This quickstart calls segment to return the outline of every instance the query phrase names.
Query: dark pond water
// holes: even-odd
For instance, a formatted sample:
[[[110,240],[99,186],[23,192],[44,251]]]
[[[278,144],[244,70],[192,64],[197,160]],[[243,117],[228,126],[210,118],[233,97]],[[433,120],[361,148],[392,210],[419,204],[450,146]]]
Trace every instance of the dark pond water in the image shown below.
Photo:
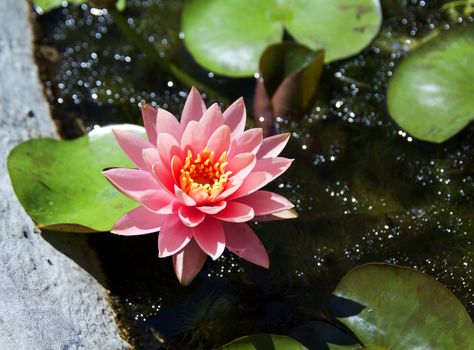
[[[436,145],[416,141],[397,127],[386,111],[385,92],[390,76],[409,49],[410,43],[453,21],[440,10],[441,1],[383,1],[384,21],[381,33],[371,46],[357,56],[325,67],[320,98],[311,113],[299,118],[279,117],[275,122],[275,129],[293,133],[284,155],[297,159],[291,169],[273,184],[272,188],[295,202],[300,216],[298,220],[253,225],[270,253],[271,268],[267,271],[247,263],[228,253],[215,262],[209,262],[190,287],[182,288],[175,278],[170,259],[157,259],[157,234],[127,238],[106,234],[91,235],[91,245],[97,252],[106,274],[114,306],[126,332],[137,349],[193,349],[214,347],[245,334],[260,332],[290,334],[320,317],[321,305],[348,269],[365,262],[382,261],[414,267],[432,275],[455,293],[470,313],[474,315],[473,262],[474,130],[472,124],[448,142]],[[42,76],[54,114],[65,137],[75,137],[97,125],[122,122],[139,123],[138,102],[145,100],[179,115],[188,89],[161,71],[153,60],[148,58],[117,28],[116,21],[125,21],[162,55],[177,63],[229,99],[243,95],[251,105],[254,79],[229,80],[200,69],[185,51],[180,33],[181,1],[129,0],[126,12],[120,15],[82,5],[65,7],[37,18],[37,53],[42,69]],[[218,96],[207,96],[207,103],[220,100]],[[472,18],[462,18],[457,22],[472,22]]]

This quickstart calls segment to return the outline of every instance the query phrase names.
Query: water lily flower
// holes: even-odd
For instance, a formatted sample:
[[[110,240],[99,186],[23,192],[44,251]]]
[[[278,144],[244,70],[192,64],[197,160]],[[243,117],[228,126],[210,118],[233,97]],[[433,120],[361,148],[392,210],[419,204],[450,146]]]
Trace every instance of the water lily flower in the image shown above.
[[[295,217],[292,203],[282,196],[271,192],[260,189],[287,170],[293,160],[278,156],[285,146],[290,134],[282,134],[264,138],[260,128],[245,130],[246,112],[243,98],[237,99],[223,114],[216,103],[207,109],[198,91],[193,87],[185,103],[180,122],[171,114],[163,109],[155,109],[146,104],[142,104],[142,114],[148,140],[128,131],[114,130],[115,137],[123,150],[134,163],[138,169],[115,168],[104,171],[104,175],[123,194],[141,204],[125,215],[114,226],[112,232],[121,235],[139,235],[160,231],[158,238],[159,257],[172,256],[176,275],[183,285],[188,285],[201,269],[208,255],[214,260],[219,258],[226,247],[240,257],[265,268],[269,268],[269,259],[265,249],[257,236],[246,222],[274,220]]]

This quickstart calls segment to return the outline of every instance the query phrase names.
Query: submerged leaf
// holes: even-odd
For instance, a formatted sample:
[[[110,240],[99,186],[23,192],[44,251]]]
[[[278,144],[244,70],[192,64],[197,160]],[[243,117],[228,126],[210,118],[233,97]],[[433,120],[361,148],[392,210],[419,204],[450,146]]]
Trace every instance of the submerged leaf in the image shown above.
[[[126,7],[126,0],[67,0],[68,3],[79,4],[89,2],[91,6],[104,7],[106,8],[115,6],[118,11],[123,11]],[[32,0],[35,4],[41,11],[40,13],[48,12],[57,8],[61,7],[65,0]]]
[[[409,57],[404,60],[395,72],[390,84],[387,95],[389,112],[398,125],[418,139],[437,143],[441,143],[452,137],[467,125],[474,117],[474,71],[472,67],[474,60],[474,26],[456,29],[440,34],[415,50]]]
[[[105,127],[92,131],[87,135],[75,140],[36,139],[28,141],[19,145],[13,149],[8,158],[8,167],[12,183],[17,197],[27,212],[38,226],[54,230],[80,231],[107,231],[111,229],[113,224],[125,213],[135,207],[136,203],[121,194],[102,176],[102,169],[113,166],[128,167],[134,167],[118,145],[111,131],[113,127]],[[144,135],[144,129],[133,125],[112,126],[116,129],[124,129]]]
[[[61,7],[64,0],[33,0],[33,1],[36,5],[36,6],[40,8],[42,12],[47,12],[59,7]],[[69,4],[70,3],[80,4],[85,2],[88,0],[68,0]]]

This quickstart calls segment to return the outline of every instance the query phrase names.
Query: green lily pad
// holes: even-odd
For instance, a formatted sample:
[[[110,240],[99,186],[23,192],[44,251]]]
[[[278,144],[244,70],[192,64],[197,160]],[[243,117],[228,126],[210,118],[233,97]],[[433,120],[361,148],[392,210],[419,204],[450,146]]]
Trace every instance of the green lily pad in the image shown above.
[[[295,340],[286,336],[277,335],[261,334],[257,334],[255,335],[245,336],[237,339],[226,345],[225,345],[220,349],[224,350],[306,350],[308,349]]]
[[[257,71],[260,54],[269,44],[279,42],[283,35],[283,28],[281,24],[273,19],[268,10],[272,7],[274,1],[246,0],[248,1],[230,0],[225,1],[191,0],[185,3],[182,20],[182,28],[185,35],[184,39],[187,47],[197,62],[206,68],[220,74],[237,77],[254,75]]]
[[[124,196],[113,187],[100,172],[106,167],[134,167],[117,143],[111,131],[112,126],[97,129],[80,138],[73,140],[38,139],[25,142],[14,148],[8,158],[8,167],[11,179],[16,195],[28,214],[39,227],[53,230],[82,232],[109,231],[113,225],[123,214],[137,206],[137,203]],[[112,128],[133,131],[141,135],[145,135],[144,128],[132,125],[118,125]]]
[[[238,0],[187,0],[183,11],[182,26],[185,37],[185,43],[190,52],[199,64],[212,71],[224,75],[236,77],[250,76],[257,73],[259,58],[266,46],[282,41],[285,26],[296,40],[313,49],[324,49],[326,53],[326,63],[355,54],[368,45],[378,32],[382,20],[380,6],[378,0],[354,0],[349,3],[344,0],[334,0],[330,1],[318,0],[309,1],[299,0],[284,1],[278,0],[261,1],[257,0],[242,1]]]
[[[320,50],[316,51],[294,42],[285,42],[274,44],[265,49],[260,60],[260,71],[264,80],[265,87],[268,94],[271,99],[272,108],[275,115],[283,115],[289,112],[304,112],[313,105],[324,63],[324,51]]]
[[[393,75],[387,94],[389,112],[399,126],[418,139],[438,143],[446,141],[466,126],[474,117],[474,71],[471,66],[474,61],[474,25],[464,28],[451,30],[440,34],[415,50],[400,65]]]
[[[336,315],[358,338],[365,348],[373,350],[440,349],[474,349],[474,326],[469,316],[460,302],[452,293],[431,277],[413,269],[394,265],[373,263],[360,266],[355,268],[345,275],[336,288],[334,295],[349,303],[353,303],[362,307],[362,311],[355,312],[351,315]]]

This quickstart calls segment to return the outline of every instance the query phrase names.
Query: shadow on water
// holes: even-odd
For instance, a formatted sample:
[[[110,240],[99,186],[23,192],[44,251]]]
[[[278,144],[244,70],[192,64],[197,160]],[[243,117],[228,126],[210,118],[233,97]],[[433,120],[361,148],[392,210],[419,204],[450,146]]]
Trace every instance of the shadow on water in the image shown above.
[[[317,314],[305,311],[308,315],[308,319],[304,321],[289,332],[289,335],[303,344],[309,349],[329,350],[328,344],[343,346],[348,346],[352,345],[357,348],[360,344],[353,332],[335,319],[357,315],[366,307],[352,300],[330,294],[324,301],[321,306],[321,311]],[[306,308],[306,310],[311,310],[311,308]]]
[[[334,295],[331,295],[328,299],[326,303],[328,309],[334,317],[339,318],[345,318],[359,314],[365,307],[365,306],[356,302],[352,300]]]
[[[472,248],[474,196],[474,128],[473,124],[443,145],[434,145],[415,141],[392,122],[385,108],[385,92],[389,78],[407,51],[401,45],[391,45],[388,38],[401,36],[419,39],[445,22],[437,1],[423,3],[383,1],[384,21],[381,33],[374,43],[360,54],[325,67],[324,82],[326,93],[319,99],[311,112],[298,120],[280,117],[274,123],[278,132],[292,132],[292,138],[283,155],[297,159],[288,172],[268,188],[288,197],[295,204],[300,216],[297,220],[252,224],[270,254],[271,268],[266,270],[245,262],[228,252],[215,262],[208,261],[200,274],[190,286],[182,288],[174,275],[171,259],[157,259],[157,234],[138,237],[121,237],[108,234],[89,234],[88,241],[101,261],[118,317],[138,349],[209,349],[246,334],[271,333],[292,335],[310,348],[325,349],[328,341],[334,344],[354,344],[353,338],[322,319],[327,301],[341,277],[352,267],[368,262],[387,262],[414,267],[432,275],[454,292],[472,315],[474,311],[473,275],[474,252]],[[98,124],[139,121],[138,102],[145,100],[179,115],[187,89],[145,62],[142,54],[120,33],[107,13],[93,15],[89,7],[85,4],[60,9],[37,19],[42,34],[37,44],[43,79],[55,116],[61,122],[63,135],[72,137]],[[126,12],[127,20],[162,53],[171,57],[231,99],[243,94],[250,101],[254,80],[227,80],[198,68],[185,52],[179,34],[179,17],[182,1],[130,1]],[[75,260],[99,280],[103,281],[85,259],[76,257],[72,246],[85,243],[79,236],[45,233],[45,238],[58,249]],[[360,305],[346,305],[339,312],[358,312]],[[215,96],[206,96],[207,104],[216,101]]]

